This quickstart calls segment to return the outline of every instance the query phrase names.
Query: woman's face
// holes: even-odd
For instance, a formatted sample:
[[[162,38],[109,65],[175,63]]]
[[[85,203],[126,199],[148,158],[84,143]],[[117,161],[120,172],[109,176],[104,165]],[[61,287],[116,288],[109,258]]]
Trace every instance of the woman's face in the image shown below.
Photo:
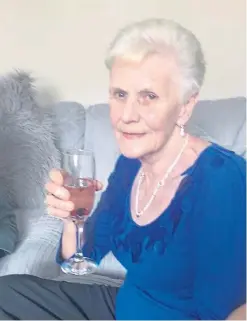
[[[165,59],[163,56],[153,55],[140,62],[133,62],[120,59],[116,59],[113,65],[110,76],[110,113],[112,124],[116,134],[121,153],[127,157],[140,159],[160,151],[166,144],[173,132],[179,116],[180,111],[179,102],[179,89],[177,80],[178,78],[178,72],[175,62],[171,59]]]

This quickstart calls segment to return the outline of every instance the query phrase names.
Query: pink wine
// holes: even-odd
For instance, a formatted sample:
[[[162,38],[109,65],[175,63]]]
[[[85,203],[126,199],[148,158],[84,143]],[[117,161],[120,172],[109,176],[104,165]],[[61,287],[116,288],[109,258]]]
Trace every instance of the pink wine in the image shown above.
[[[80,216],[87,216],[91,213],[94,203],[95,191],[95,187],[93,183],[93,180],[89,179],[79,179],[81,187],[67,186],[66,187],[69,191],[71,196],[70,199],[75,205],[75,210],[71,212],[71,216],[73,217]]]

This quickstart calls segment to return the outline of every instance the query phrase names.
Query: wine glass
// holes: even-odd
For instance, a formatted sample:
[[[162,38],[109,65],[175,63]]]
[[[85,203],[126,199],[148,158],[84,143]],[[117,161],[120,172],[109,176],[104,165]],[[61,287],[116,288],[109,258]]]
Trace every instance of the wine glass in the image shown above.
[[[61,268],[64,273],[78,275],[82,275],[94,272],[97,265],[94,261],[89,258],[84,257],[82,252],[83,238],[83,226],[93,207],[95,194],[95,186],[94,182],[95,174],[95,162],[93,152],[88,150],[77,149],[62,152],[62,169],[65,173],[64,178],[64,185],[69,191],[71,196],[70,200],[74,203],[75,207],[68,218],[74,222],[76,226],[76,241],[76,252],[72,258],[63,262]]]

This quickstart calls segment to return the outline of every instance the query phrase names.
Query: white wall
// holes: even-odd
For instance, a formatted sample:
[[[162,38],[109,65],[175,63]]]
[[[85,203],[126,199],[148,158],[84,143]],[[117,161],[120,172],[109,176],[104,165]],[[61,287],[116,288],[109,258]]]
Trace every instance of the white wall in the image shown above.
[[[34,76],[39,78],[38,86],[45,88],[59,99],[66,99],[75,100],[86,104],[107,101],[107,90],[108,74],[104,64],[104,54],[108,45],[118,28],[129,22],[149,17],[162,17],[174,19],[194,31],[200,40],[205,51],[208,67],[205,83],[201,98],[212,98],[245,95],[245,0],[0,0],[0,74],[15,68],[32,71]]]

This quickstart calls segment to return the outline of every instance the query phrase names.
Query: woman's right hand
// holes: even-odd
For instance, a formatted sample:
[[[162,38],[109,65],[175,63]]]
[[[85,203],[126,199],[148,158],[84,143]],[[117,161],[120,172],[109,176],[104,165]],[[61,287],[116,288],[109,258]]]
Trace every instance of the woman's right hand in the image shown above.
[[[63,186],[64,182],[65,173],[61,170],[53,169],[49,174],[49,178],[50,178],[49,182],[45,186],[45,188],[47,193],[46,197],[45,202],[47,206],[47,210],[50,215],[63,219],[67,218],[70,214],[70,212],[74,210],[74,203],[70,201],[70,194],[68,190]],[[102,183],[94,179],[95,190],[98,191],[102,189],[103,187]]]
[[[70,194],[68,190],[63,186],[64,182],[64,175],[62,171],[55,169],[53,169],[49,174],[49,178],[50,178],[49,182],[45,185],[45,187],[47,194],[45,200],[45,202],[47,206],[47,210],[50,215],[57,217],[61,219],[67,218],[70,214],[70,213],[74,208],[74,203],[70,201]]]

